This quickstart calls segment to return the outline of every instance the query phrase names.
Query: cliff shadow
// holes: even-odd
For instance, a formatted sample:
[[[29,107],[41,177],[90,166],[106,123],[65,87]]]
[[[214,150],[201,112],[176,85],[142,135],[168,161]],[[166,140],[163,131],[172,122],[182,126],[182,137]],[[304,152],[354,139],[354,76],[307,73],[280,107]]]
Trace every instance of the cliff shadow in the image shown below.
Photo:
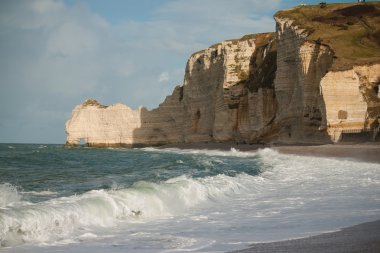
[[[183,143],[184,141],[183,131],[184,117],[185,112],[184,111],[182,102],[183,98],[183,86],[177,86],[171,95],[167,96],[163,103],[160,104],[157,109],[149,110],[143,107],[141,107],[139,113],[140,127],[134,129],[132,135],[132,147],[159,146],[171,143]]]
[[[247,79],[240,82],[246,89],[248,98],[246,107],[248,107],[248,117],[250,122],[249,129],[249,136],[246,138],[248,143],[260,143],[269,141],[275,137],[278,129],[275,125],[277,106],[278,105],[274,89],[274,80],[276,75],[277,65],[277,39],[274,34],[268,34],[266,40],[260,42],[255,51],[251,56],[248,70]],[[244,109],[244,104],[241,108]]]

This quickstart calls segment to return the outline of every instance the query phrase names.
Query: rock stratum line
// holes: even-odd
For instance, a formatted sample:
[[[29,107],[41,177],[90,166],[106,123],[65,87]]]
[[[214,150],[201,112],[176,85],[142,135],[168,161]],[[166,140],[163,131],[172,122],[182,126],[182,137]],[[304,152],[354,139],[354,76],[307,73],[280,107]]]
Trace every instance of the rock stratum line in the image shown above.
[[[191,55],[187,63],[183,85],[175,87],[174,91],[157,109],[149,110],[143,107],[133,110],[122,104],[105,106],[90,98],[74,109],[71,117],[66,123],[67,145],[78,145],[82,139],[90,146],[144,146],[183,143],[208,142],[267,143],[326,143],[344,141],[379,141],[380,103],[380,27],[380,3],[374,2],[365,4],[353,4],[303,5],[288,10],[280,11],[275,14],[276,32],[248,35],[236,40],[227,40]]]

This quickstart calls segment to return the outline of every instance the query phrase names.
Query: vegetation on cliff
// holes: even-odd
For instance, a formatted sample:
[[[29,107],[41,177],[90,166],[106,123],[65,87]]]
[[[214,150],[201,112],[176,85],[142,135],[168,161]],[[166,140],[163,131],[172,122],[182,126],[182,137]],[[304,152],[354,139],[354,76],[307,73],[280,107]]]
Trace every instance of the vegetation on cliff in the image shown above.
[[[107,106],[105,106],[99,103],[97,100],[93,99],[86,99],[82,104],[82,106],[86,107],[87,106],[95,106],[101,108],[107,108]]]
[[[326,45],[330,47],[335,53],[335,59],[332,68],[334,70],[343,70],[350,69],[355,65],[368,65],[380,62],[380,2],[369,2],[367,3],[323,4],[317,5],[303,5],[287,10],[280,11],[275,14],[276,18],[293,20],[293,25],[298,26],[299,29],[304,29],[308,35],[307,40]]]

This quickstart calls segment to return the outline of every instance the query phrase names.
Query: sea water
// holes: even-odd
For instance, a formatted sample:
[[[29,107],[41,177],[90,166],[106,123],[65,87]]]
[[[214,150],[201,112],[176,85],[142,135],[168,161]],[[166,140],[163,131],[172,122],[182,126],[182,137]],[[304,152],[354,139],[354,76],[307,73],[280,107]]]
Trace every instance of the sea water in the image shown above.
[[[0,144],[0,243],[2,252],[221,252],[245,248],[254,243],[305,237],[368,221],[380,219],[380,164],[337,159],[280,154],[270,149],[265,149],[254,152],[241,152],[235,149],[228,151],[161,149],[150,148],[130,149],[67,148],[61,145],[38,145]]]

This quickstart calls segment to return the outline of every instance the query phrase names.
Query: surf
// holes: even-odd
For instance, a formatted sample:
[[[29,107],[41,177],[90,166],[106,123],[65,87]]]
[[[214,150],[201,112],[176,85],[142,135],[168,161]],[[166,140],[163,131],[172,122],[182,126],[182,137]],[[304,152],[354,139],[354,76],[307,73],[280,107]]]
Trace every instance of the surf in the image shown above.
[[[160,183],[156,183],[143,181],[137,182],[131,187],[125,189],[95,190],[76,196],[56,198],[40,203],[29,203],[19,206],[6,206],[0,209],[0,222],[1,226],[0,241],[2,246],[12,246],[30,242],[41,242],[61,240],[80,230],[98,227],[112,227],[122,222],[133,222],[133,220],[147,221],[159,217],[173,216],[183,214],[187,209],[206,202],[217,201],[222,198],[247,190],[246,182],[250,180],[250,175],[242,174],[235,177],[231,177],[224,175],[195,179],[184,176],[176,177]]]

